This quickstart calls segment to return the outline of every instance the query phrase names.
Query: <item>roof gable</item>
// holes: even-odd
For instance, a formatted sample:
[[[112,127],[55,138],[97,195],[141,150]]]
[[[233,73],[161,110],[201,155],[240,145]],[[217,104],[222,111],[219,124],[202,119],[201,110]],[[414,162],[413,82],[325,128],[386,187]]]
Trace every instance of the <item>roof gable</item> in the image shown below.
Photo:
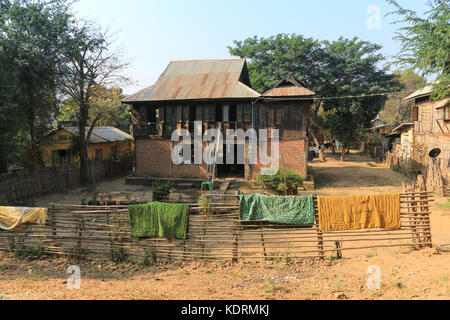
[[[315,94],[314,92],[306,88],[304,83],[298,80],[292,76],[288,76],[275,84],[273,88],[265,92],[262,96],[269,97],[283,97],[296,96],[294,97],[301,96],[314,96]]]

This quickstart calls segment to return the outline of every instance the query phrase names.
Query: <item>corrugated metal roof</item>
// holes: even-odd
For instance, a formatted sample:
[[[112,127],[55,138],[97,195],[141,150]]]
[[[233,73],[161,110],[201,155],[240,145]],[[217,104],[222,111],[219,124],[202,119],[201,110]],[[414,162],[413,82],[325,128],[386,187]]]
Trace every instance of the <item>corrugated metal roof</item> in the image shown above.
[[[420,97],[430,95],[432,91],[432,85],[429,85],[414,92],[404,99],[405,101]]]
[[[446,107],[449,103],[450,105],[450,98],[448,98],[438,101],[435,107],[435,109],[440,109]]]
[[[227,60],[204,60],[172,61],[155,84],[144,89],[122,100],[125,103],[153,101],[192,100],[227,98],[256,98],[261,95],[250,87],[251,85],[248,80],[248,72],[245,59],[229,59]]]
[[[433,85],[438,84],[439,82],[439,80],[435,80],[430,84],[414,92],[405,98],[404,99],[405,101],[422,97],[430,96],[433,90]],[[450,85],[446,86],[449,87]]]
[[[412,123],[404,123],[400,125],[393,130],[393,132],[400,132],[410,127],[414,126],[414,124]]]
[[[310,90],[303,87],[296,87],[292,86],[294,87],[287,87],[275,88],[271,89],[264,93],[264,96],[272,97],[291,96],[313,96],[316,94]]]
[[[104,143],[120,141],[133,140],[132,136],[115,127],[94,127],[94,128],[90,137],[90,143],[96,144],[97,143]],[[63,127],[63,129],[73,134],[77,134],[79,131],[78,127]],[[86,137],[90,128],[91,127],[86,127]]]
[[[269,97],[279,97],[300,96],[314,96],[315,94],[314,92],[306,88],[303,83],[299,81],[292,76],[289,76],[284,79],[280,81],[271,89],[265,92],[262,96]]]

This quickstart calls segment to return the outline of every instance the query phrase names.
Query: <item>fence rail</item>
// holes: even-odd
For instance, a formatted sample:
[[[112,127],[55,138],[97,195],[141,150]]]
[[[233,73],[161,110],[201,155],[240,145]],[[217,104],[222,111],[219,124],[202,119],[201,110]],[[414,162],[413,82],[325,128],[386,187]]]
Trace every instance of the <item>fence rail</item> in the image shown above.
[[[105,206],[61,205],[51,205],[46,226],[24,226],[14,231],[0,232],[0,250],[40,252],[78,257],[102,257],[114,260],[133,259],[149,260],[166,259],[172,260],[215,259],[228,259],[234,261],[245,259],[277,259],[341,257],[344,251],[351,250],[405,246],[432,246],[429,205],[432,200],[428,192],[401,193],[401,230],[361,230],[322,232],[319,228],[319,215],[316,208],[315,224],[308,226],[281,225],[249,221],[244,224],[239,221],[238,204],[238,196],[223,195],[220,201],[212,203],[209,214],[204,214],[199,204],[191,204],[191,213],[189,221],[188,239],[180,240],[160,238],[136,239],[130,235],[127,205]]]
[[[46,194],[62,192],[62,190],[69,189],[76,187],[80,184],[79,168],[77,164],[60,165],[62,166],[31,169],[26,169],[15,173],[5,174],[0,177],[0,205],[22,205],[33,206],[33,198],[40,197]],[[116,176],[122,176],[126,175],[133,165],[132,158],[126,157],[117,161],[113,160],[101,160],[103,161],[90,160],[89,163],[91,173],[96,182]]]

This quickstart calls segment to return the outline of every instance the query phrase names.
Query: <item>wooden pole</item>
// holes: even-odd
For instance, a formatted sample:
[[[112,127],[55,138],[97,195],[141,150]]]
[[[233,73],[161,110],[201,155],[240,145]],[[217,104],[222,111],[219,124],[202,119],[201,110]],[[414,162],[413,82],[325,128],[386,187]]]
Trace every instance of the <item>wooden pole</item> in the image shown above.
[[[287,195],[287,186],[286,173],[286,169],[283,155],[281,155],[281,159],[283,164],[283,170],[284,186],[284,193],[286,197]]]
[[[323,261],[324,257],[325,259],[324,249],[323,234],[321,230],[320,230],[318,206],[317,203],[317,197],[316,195],[312,198],[314,199],[314,203],[315,225],[317,237],[317,243],[319,255]]]

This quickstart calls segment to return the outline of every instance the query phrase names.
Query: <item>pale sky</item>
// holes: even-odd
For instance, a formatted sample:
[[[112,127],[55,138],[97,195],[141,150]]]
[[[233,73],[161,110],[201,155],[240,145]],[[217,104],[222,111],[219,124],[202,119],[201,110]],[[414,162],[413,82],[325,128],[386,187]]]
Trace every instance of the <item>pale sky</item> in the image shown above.
[[[383,45],[382,53],[389,57],[397,53],[400,47],[399,43],[392,39],[399,26],[390,24],[397,18],[393,16],[384,16],[393,9],[385,0],[278,0],[274,1],[260,0],[231,0],[225,1],[209,0],[167,0],[163,1],[151,0],[79,0],[73,7],[79,17],[92,20],[116,34],[117,44],[123,52],[124,58],[132,64],[126,73],[138,83],[124,88],[124,94],[131,94],[154,83],[171,60],[206,59],[222,59],[231,58],[226,47],[233,44],[233,40],[243,40],[251,36],[267,37],[281,33],[294,33],[320,40],[335,40],[341,36],[348,38],[356,37]],[[401,0],[398,2],[406,8],[422,13],[428,10],[427,0]],[[372,8],[379,9],[381,18],[378,25],[374,19],[376,12]]]

